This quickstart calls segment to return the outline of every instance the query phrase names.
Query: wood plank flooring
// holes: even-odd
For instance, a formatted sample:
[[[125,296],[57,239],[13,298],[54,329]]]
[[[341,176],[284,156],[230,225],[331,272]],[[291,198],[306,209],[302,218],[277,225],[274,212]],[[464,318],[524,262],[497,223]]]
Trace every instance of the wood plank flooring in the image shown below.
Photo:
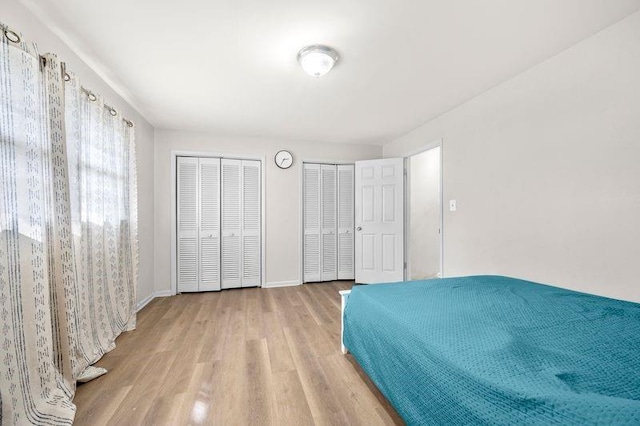
[[[403,424],[401,419],[350,355],[344,356],[340,351],[340,298],[337,291],[350,288],[352,282],[330,282],[284,288],[227,290],[221,292],[186,294],[154,300],[138,314],[138,329],[119,336],[115,350],[105,355],[97,364],[108,369],[109,373],[88,383],[77,386],[76,398],[76,425],[171,425],[194,424],[219,425],[347,425]]]

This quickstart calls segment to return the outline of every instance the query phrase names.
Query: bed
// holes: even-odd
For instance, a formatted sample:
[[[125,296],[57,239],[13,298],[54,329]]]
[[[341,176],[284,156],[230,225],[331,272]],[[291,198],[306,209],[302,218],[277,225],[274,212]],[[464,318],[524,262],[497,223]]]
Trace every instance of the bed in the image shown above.
[[[640,304],[615,300],[502,276],[475,276],[354,287],[343,295],[343,351],[349,351],[367,374],[408,424],[640,424]]]

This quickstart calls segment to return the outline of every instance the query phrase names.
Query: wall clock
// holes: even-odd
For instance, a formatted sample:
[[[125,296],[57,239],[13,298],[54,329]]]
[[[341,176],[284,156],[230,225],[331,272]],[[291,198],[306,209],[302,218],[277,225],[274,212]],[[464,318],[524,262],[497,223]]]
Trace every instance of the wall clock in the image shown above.
[[[287,169],[292,166],[293,162],[293,158],[292,153],[286,150],[282,150],[278,152],[277,152],[274,158],[276,164],[279,168],[283,169]]]

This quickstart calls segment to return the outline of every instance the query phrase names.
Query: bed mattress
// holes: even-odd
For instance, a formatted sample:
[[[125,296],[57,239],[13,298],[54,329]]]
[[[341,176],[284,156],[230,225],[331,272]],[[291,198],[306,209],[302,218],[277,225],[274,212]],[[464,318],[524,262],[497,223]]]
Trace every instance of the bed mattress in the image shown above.
[[[640,304],[615,300],[502,276],[476,276],[353,287],[344,314],[344,344],[377,386],[408,424],[640,424]]]

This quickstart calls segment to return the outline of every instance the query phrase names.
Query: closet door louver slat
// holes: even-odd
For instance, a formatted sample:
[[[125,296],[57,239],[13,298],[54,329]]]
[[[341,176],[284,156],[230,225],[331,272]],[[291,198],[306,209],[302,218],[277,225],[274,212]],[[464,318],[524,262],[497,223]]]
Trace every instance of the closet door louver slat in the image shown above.
[[[321,276],[321,281],[331,281],[337,279],[337,198],[336,183],[337,185],[336,165],[321,165],[321,193],[322,197],[321,206],[322,238],[322,253],[321,257],[322,261]]]
[[[320,242],[321,238],[320,205],[320,165],[305,163],[303,168],[304,192],[303,220],[304,226],[303,246],[304,264],[304,282],[312,282],[321,281],[321,249]]]
[[[338,257],[337,255],[338,266],[337,271],[338,279],[354,279],[354,165],[337,165],[338,177]]]
[[[199,162],[200,178],[200,251],[199,255],[200,269],[199,291],[207,291],[220,290],[220,166],[220,158],[201,158]]]
[[[242,231],[241,223],[242,217],[242,198],[241,193],[242,183],[242,160],[222,159],[221,163],[222,185],[222,222],[221,226],[222,244],[222,280],[221,287],[224,289],[242,287],[241,237]]]
[[[198,277],[199,273],[198,262],[199,251],[198,246],[198,225],[199,221],[198,212],[198,158],[179,157],[177,164],[177,192],[178,200],[177,223],[177,265],[177,286],[179,292],[189,292],[198,291]]]
[[[261,245],[260,241],[261,229],[261,190],[260,161],[254,161],[242,160],[242,204],[243,210],[242,219],[242,287],[259,286],[261,279]]]

